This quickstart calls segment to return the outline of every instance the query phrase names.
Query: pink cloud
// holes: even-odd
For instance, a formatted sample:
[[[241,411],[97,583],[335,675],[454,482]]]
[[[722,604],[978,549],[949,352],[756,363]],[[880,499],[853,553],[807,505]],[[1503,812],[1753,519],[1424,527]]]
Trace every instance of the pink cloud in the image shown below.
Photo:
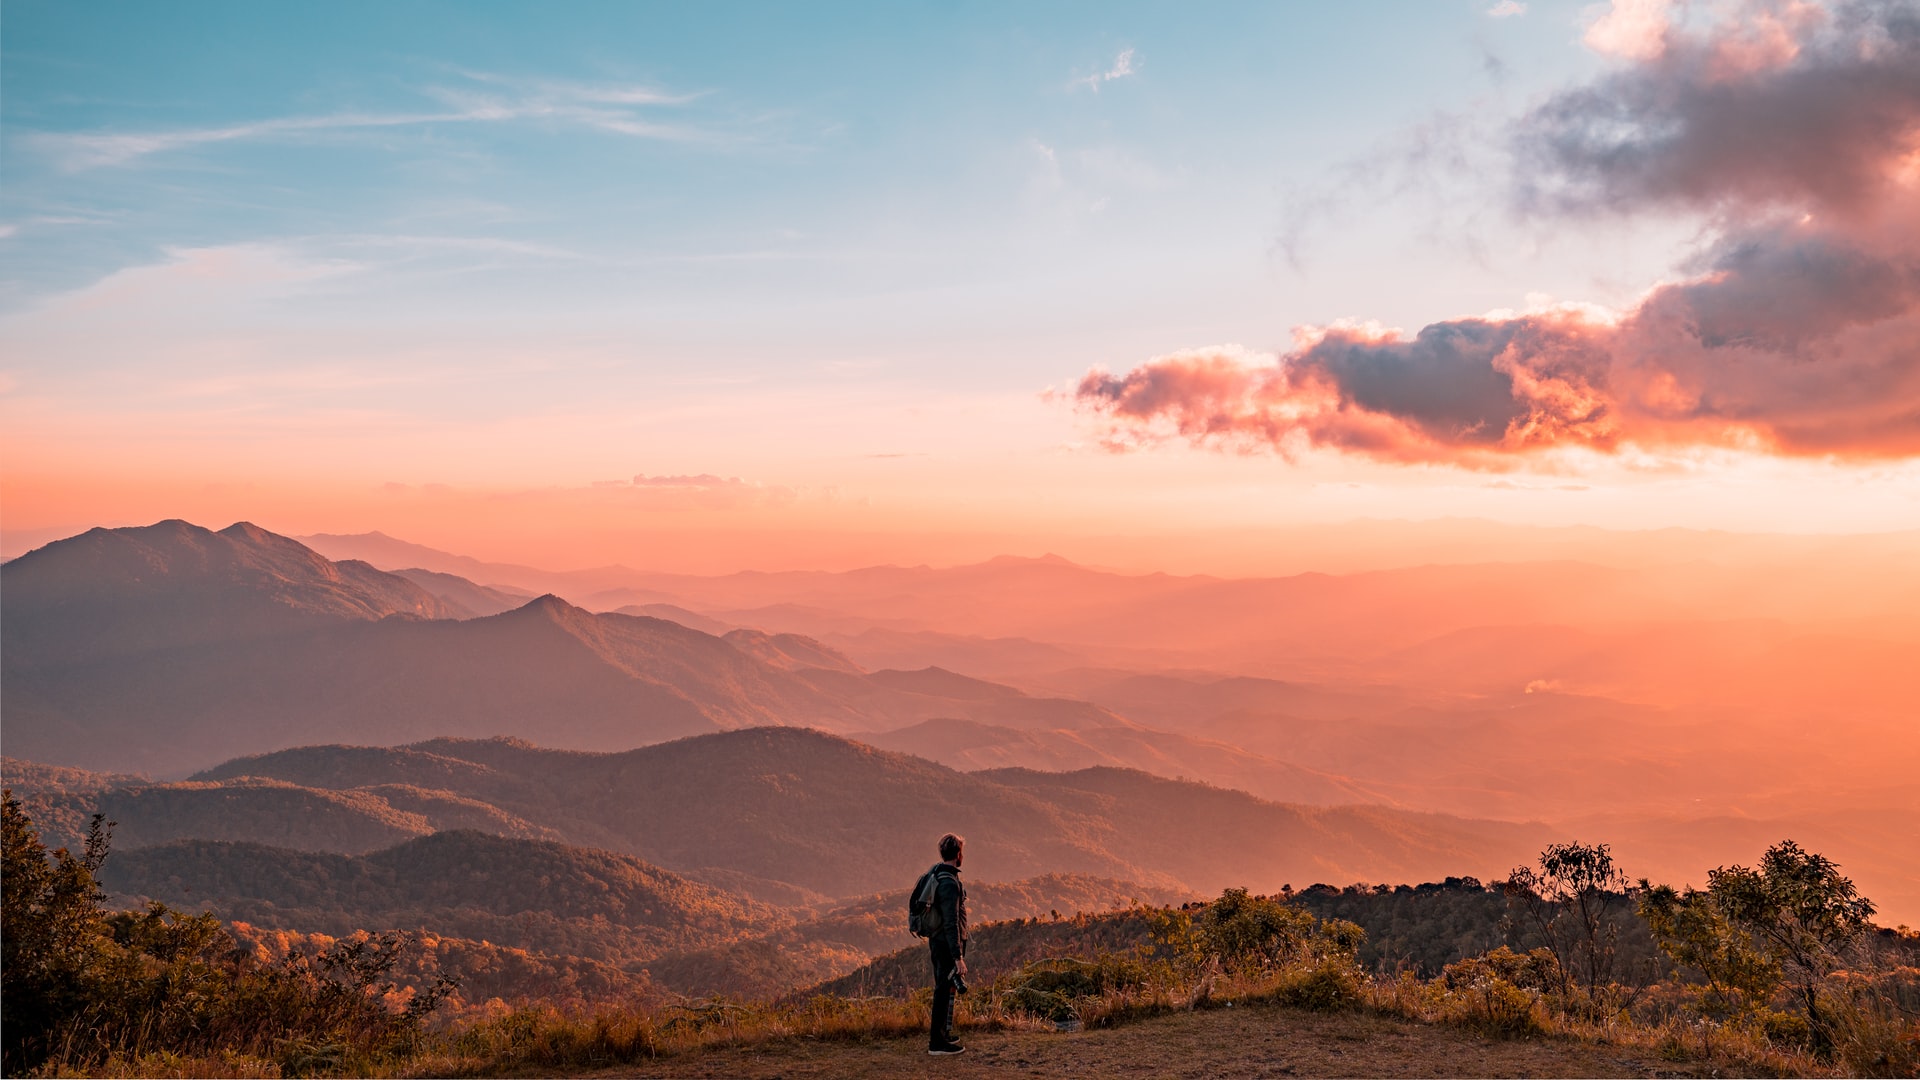
[[[1118,376],[1095,369],[1078,384],[1075,400],[1105,421],[1107,445],[1123,448],[1170,438],[1242,450],[1329,449],[1383,460],[1507,468],[1543,451],[1576,447],[1608,454],[1623,447],[1728,446],[1781,454],[1879,458],[1920,456],[1920,12],[1903,5],[1758,2],[1699,32],[1676,28],[1665,5],[1621,3],[1594,28],[1631,65],[1540,104],[1515,129],[1518,201],[1531,212],[1592,215],[1681,208],[1710,213],[1716,236],[1683,267],[1685,279],[1659,286],[1614,319],[1575,309],[1439,322],[1410,336],[1338,326],[1310,332],[1290,352],[1265,357],[1235,349],[1195,350],[1157,358]]]

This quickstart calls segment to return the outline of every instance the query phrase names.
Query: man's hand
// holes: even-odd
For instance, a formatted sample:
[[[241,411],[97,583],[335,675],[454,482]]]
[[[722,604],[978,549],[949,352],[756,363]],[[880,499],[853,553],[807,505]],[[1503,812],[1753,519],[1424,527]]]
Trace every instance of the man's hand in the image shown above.
[[[964,977],[969,972],[964,958],[956,958],[956,973]]]

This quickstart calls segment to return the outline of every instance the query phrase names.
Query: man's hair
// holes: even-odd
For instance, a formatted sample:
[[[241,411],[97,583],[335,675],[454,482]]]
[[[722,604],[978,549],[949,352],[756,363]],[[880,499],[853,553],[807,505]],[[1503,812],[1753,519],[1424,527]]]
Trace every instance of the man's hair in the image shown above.
[[[938,846],[940,855],[943,860],[950,861],[959,855],[965,842],[963,838],[955,834],[947,834],[940,839]]]

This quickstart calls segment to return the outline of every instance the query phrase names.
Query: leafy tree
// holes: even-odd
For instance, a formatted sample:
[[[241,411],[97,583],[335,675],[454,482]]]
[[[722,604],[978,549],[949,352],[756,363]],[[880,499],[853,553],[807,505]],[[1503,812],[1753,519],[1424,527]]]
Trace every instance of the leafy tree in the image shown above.
[[[4,1008],[0,1071],[17,1076],[47,1065],[85,1071],[115,1058],[136,1059],[147,1053],[212,1053],[218,1050],[279,1055],[282,1074],[293,1075],[319,1068],[364,1071],[368,1057],[412,1045],[422,1021],[454,988],[446,978],[409,997],[388,980],[404,944],[399,934],[374,935],[261,965],[235,949],[232,937],[213,915],[186,915],[153,903],[144,912],[106,913],[95,877],[108,852],[110,823],[94,816],[82,855],[46,850],[18,800],[4,794],[3,956],[0,960],[0,1002]]]
[[[1569,843],[1551,845],[1541,853],[1536,866],[1515,867],[1504,886],[1510,902],[1536,930],[1557,963],[1562,1000],[1571,1005],[1578,991],[1590,1007],[1599,1008],[1601,991],[1614,985],[1620,911],[1627,906],[1629,881],[1617,867],[1607,844],[1588,845]]]
[[[1859,895],[1851,880],[1841,875],[1834,861],[1806,851],[1789,839],[1768,848],[1758,867],[1721,867],[1709,872],[1709,894],[1713,906],[1732,928],[1747,937],[1749,945],[1783,970],[1806,1017],[1817,1052],[1831,1052],[1835,1021],[1828,1013],[1820,989],[1823,982],[1845,964],[1848,952],[1872,929],[1873,902]]]
[[[110,834],[103,815],[93,814],[82,853],[77,857],[63,847],[49,854],[12,791],[7,788],[0,798],[4,853],[0,876],[0,1066],[5,1075],[20,1075],[47,1057],[61,1018],[74,1012],[87,997],[87,979],[102,957],[105,923],[98,906],[102,895],[94,877],[107,855]]]
[[[1642,879],[1637,908],[1650,926],[1661,949],[1678,965],[1699,971],[1709,988],[1699,1010],[1706,1015],[1748,1016],[1766,1007],[1778,991],[1784,977],[1778,962],[1757,947],[1746,934],[1736,932],[1711,893],[1690,888],[1680,891]]]

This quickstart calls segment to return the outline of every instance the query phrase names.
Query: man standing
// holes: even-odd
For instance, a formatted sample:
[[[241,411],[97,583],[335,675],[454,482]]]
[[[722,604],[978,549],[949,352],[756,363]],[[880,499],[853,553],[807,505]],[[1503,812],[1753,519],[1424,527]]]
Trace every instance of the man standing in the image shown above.
[[[953,1021],[956,991],[965,992],[966,966],[964,956],[967,939],[966,892],[959,878],[963,857],[964,839],[949,833],[939,841],[939,852],[942,862],[929,871],[934,893],[931,906],[937,908],[939,928],[929,937],[934,978],[929,1055],[951,1055],[963,1052],[964,1048],[953,1036]]]

